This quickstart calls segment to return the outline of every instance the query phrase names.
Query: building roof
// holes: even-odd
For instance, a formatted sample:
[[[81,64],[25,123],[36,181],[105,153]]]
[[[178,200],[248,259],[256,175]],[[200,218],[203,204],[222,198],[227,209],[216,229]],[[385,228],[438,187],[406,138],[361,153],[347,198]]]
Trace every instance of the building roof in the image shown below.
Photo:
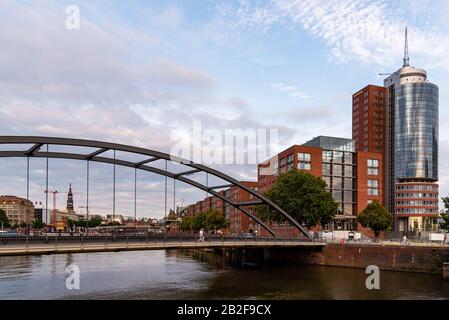
[[[19,197],[10,195],[0,195],[0,205],[3,204],[12,204],[23,205],[34,206],[32,202],[24,198]]]
[[[318,136],[309,141],[302,145],[303,146],[315,147],[319,147],[323,149],[331,150],[335,150],[355,152],[354,140],[352,139],[336,137],[326,136]]]

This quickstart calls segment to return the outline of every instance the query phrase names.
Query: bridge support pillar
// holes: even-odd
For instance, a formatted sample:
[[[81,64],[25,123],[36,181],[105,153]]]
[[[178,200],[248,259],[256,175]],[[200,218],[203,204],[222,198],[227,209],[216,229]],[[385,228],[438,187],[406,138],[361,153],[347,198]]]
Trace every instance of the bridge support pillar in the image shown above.
[[[263,259],[266,260],[270,260],[271,258],[271,250],[269,248],[265,248],[263,251]]]
[[[445,262],[444,264],[443,262],[443,279],[449,281],[449,262]]]

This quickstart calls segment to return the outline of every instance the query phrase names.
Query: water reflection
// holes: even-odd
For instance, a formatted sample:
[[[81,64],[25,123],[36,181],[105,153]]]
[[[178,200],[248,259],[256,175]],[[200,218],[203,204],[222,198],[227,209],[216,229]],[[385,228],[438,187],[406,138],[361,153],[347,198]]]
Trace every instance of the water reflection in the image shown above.
[[[203,251],[146,251],[33,256],[0,257],[0,299],[224,299],[411,299],[449,299],[449,283],[442,281],[440,275],[405,273],[381,271],[381,291],[368,291],[365,287],[366,276],[364,270],[300,265],[256,265],[250,268],[229,265],[230,257]],[[65,288],[65,268],[71,264],[76,264],[80,269],[81,276],[80,283],[81,289],[77,291],[70,291]]]

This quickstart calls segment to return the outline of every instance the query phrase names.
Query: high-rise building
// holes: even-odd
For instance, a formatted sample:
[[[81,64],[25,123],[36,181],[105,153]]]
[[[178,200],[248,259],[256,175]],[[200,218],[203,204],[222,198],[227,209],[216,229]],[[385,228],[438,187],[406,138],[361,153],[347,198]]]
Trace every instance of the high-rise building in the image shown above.
[[[385,128],[387,92],[386,88],[373,85],[368,85],[353,95],[352,100],[353,115],[352,120],[352,136],[355,143],[355,147],[356,151],[385,153]]]
[[[410,66],[408,50],[408,38],[406,29],[403,66],[384,80],[384,88],[370,85],[353,95],[353,138],[356,142],[356,151],[363,151],[380,152],[384,154],[384,169],[383,173],[384,189],[384,203],[388,210],[395,214],[395,230],[404,232],[409,231],[432,230],[435,226],[438,213],[438,102],[439,91],[437,86],[429,82],[426,71]]]
[[[387,155],[385,180],[387,193],[386,200],[386,205],[395,215],[395,229],[399,231],[416,231],[434,229],[438,212],[438,166],[439,122],[439,88],[428,80],[426,71],[410,66],[409,61],[407,32],[406,30],[404,60],[403,67],[384,80],[384,85],[388,91],[387,110],[386,151]]]

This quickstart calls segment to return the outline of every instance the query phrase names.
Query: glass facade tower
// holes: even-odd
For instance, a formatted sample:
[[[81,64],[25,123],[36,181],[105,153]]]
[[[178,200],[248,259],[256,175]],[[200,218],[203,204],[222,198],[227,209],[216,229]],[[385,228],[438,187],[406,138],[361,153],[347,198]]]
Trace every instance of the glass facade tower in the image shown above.
[[[395,214],[395,229],[402,232],[415,231],[430,231],[436,229],[436,219],[438,215],[438,150],[439,128],[439,88],[428,81],[426,71],[412,67],[408,65],[404,66],[385,80],[384,84],[388,91],[386,145],[385,179],[386,201],[387,208]]]
[[[397,179],[415,179],[419,178],[434,181],[438,181],[438,128],[439,124],[438,109],[438,103],[439,91],[436,85],[429,83],[410,83],[399,86],[396,91],[395,97],[396,101],[395,116],[395,154],[394,158],[395,164],[395,174]]]

